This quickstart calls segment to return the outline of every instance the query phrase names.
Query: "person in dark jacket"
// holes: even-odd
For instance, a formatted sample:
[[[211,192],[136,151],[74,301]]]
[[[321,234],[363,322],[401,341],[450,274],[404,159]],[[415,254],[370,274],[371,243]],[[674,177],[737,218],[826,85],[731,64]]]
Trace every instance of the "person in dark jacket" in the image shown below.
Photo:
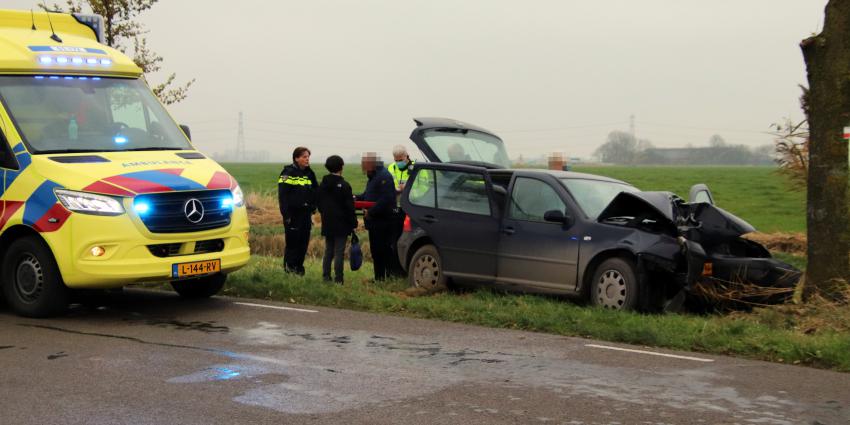
[[[287,166],[281,171],[278,182],[279,207],[284,221],[285,231],[284,269],[289,272],[301,275],[305,274],[304,263],[309,243],[312,224],[311,217],[316,208],[316,191],[318,186],[315,175],[309,166],[310,150],[305,147],[297,147],[293,152],[293,163]]]
[[[390,266],[392,259],[392,240],[394,217],[393,213],[396,203],[396,193],[392,175],[379,162],[377,156],[373,153],[366,153],[362,158],[361,166],[368,178],[366,188],[363,194],[358,196],[358,200],[374,202],[375,204],[364,211],[364,222],[369,233],[370,251],[373,260],[375,281],[385,280],[390,274]]]
[[[344,254],[348,236],[353,233],[357,226],[352,189],[349,183],[344,180],[342,173],[344,162],[340,156],[334,155],[327,158],[325,166],[330,174],[326,175],[319,186],[318,195],[318,206],[322,221],[322,234],[325,239],[325,250],[323,258],[323,278],[326,282],[331,280],[331,262],[333,262],[334,270],[334,282],[343,284]]]

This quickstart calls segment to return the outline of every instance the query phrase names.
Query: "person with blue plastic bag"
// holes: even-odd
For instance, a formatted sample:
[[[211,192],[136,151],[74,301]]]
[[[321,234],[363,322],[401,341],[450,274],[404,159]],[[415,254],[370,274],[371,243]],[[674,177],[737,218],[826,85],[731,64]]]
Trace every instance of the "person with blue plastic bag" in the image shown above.
[[[334,282],[343,284],[344,254],[348,235],[353,235],[357,226],[352,189],[350,185],[342,176],[344,161],[340,156],[334,155],[327,158],[325,166],[330,174],[324,176],[318,190],[318,206],[322,221],[322,228],[321,233],[325,240],[325,249],[322,266],[323,280],[331,281],[331,266],[333,262]]]

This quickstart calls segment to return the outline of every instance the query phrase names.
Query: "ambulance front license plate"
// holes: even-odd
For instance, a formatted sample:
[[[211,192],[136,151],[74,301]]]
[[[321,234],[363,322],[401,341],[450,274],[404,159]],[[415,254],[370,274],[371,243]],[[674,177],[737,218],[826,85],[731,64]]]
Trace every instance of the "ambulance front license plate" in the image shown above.
[[[175,264],[172,265],[172,278],[182,278],[217,273],[221,271],[221,261],[218,259],[212,260]]]

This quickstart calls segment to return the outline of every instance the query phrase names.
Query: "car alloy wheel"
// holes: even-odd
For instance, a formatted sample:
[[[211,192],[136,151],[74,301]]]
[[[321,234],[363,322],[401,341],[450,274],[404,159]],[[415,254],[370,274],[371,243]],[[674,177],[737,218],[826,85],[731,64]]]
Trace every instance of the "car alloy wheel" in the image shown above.
[[[436,287],[440,279],[440,266],[438,260],[433,256],[429,254],[426,254],[419,257],[414,265],[414,282],[416,286],[428,289]]]
[[[414,255],[411,261],[409,269],[409,283],[411,287],[423,289],[427,292],[434,293],[447,289],[447,278],[443,273],[441,258],[439,253],[435,246],[431,245],[424,245],[419,248]]]
[[[622,309],[625,303],[627,296],[627,283],[625,277],[617,270],[610,269],[603,272],[599,278],[596,296],[599,304],[606,308],[617,309]]]

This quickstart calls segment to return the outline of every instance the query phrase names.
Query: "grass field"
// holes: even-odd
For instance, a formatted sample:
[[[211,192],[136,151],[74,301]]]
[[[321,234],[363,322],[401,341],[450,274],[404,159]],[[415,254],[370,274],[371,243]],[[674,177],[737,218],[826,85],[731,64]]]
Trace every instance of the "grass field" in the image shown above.
[[[643,190],[660,190],[671,191],[686,198],[692,184],[705,183],[710,187],[719,206],[746,220],[763,232],[805,232],[805,192],[790,190],[783,176],[777,175],[775,167],[611,167],[576,167],[575,171],[602,175],[626,181]],[[276,184],[282,165],[278,164],[224,164],[225,168],[236,177],[245,192],[257,192],[267,194],[276,194]],[[344,171],[344,176],[351,183],[355,193],[361,192],[365,186],[365,178],[358,164],[349,164]],[[322,164],[313,164],[319,180],[325,173]]]

